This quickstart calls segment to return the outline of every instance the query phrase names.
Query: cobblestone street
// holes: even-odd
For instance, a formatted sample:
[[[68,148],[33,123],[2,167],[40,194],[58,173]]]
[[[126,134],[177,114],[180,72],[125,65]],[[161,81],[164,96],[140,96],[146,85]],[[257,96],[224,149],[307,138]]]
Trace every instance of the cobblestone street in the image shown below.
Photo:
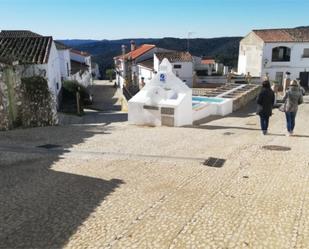
[[[191,127],[174,128],[164,127],[138,127],[123,121],[123,112],[100,113],[102,123],[71,125],[0,132],[0,248],[146,248],[153,249],[182,248],[304,248],[309,248],[309,105],[309,99],[305,97],[305,103],[301,105],[296,122],[295,137],[286,137],[284,114],[275,109],[270,122],[270,134],[264,137],[259,130],[259,119],[249,109]],[[208,167],[202,163],[210,156],[227,160],[222,167]],[[268,150],[262,147],[276,145],[278,150]],[[37,147],[43,145],[56,145],[51,148]]]

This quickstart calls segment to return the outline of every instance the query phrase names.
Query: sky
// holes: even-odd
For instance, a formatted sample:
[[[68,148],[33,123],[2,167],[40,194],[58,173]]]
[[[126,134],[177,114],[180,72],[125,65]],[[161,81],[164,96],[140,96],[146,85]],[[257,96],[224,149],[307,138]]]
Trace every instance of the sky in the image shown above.
[[[0,30],[16,29],[20,30],[24,29],[29,30],[45,35],[50,35],[57,39],[95,39],[100,40],[105,39],[140,38],[160,38],[164,37],[195,38],[207,38],[229,36],[243,36],[247,34],[253,29],[278,28],[285,28],[309,25],[309,0],[0,0]]]

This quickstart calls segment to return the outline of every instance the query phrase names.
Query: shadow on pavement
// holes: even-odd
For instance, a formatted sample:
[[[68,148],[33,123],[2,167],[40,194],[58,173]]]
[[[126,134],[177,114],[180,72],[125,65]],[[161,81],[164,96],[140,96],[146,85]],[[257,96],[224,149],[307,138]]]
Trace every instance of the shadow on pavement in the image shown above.
[[[128,115],[127,113],[115,112],[104,112],[91,110],[87,109],[84,115],[80,117],[75,115],[62,114],[61,112],[59,115],[59,121],[60,125],[67,125],[78,124],[82,125],[97,124],[101,124],[108,125],[112,123],[121,122],[126,122],[128,119]]]
[[[209,125],[198,125],[194,126],[190,126],[190,128],[206,129],[211,130],[218,130],[233,129],[248,130],[259,131],[260,129],[251,128],[234,126],[225,126]]]
[[[108,136],[112,129],[104,126],[79,126],[51,127],[9,131],[0,133],[0,156],[6,155],[11,161],[6,163],[0,160],[0,248],[62,248],[70,238],[95,210],[107,196],[114,192],[124,182],[120,179],[101,179],[92,177],[88,172],[84,170],[82,161],[72,167],[72,161],[68,172],[61,172],[64,167],[60,169],[54,168],[56,162],[61,161],[64,154],[68,149],[96,135]],[[1,151],[1,147],[22,145],[28,148],[33,148],[33,152]],[[62,145],[56,150],[49,153],[37,153],[37,147],[45,144]],[[31,156],[31,160],[25,161],[18,161],[21,155]]]

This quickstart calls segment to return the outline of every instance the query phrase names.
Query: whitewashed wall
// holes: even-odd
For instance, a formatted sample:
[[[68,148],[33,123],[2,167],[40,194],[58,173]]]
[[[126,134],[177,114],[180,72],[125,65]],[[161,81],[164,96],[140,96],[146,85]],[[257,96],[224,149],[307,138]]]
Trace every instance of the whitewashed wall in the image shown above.
[[[79,83],[85,87],[88,87],[91,83],[92,79],[92,75],[88,71],[84,71],[86,72],[83,72],[83,74],[80,74],[79,72],[73,75],[71,75],[71,80],[75,80]]]
[[[303,58],[304,49],[306,48],[309,49],[309,42],[279,43],[264,43],[258,36],[251,32],[240,42],[240,46],[238,64],[238,73],[242,74],[246,74],[249,72],[254,77],[264,77],[268,72],[270,80],[276,80],[276,73],[283,73],[284,76],[286,72],[291,72],[290,78],[295,79],[299,78],[300,72],[309,71],[309,58]],[[282,46],[289,47],[291,50],[291,56],[290,61],[286,62],[272,62],[272,52],[273,48]]]
[[[57,97],[62,85],[61,82],[61,76],[59,59],[58,52],[54,43],[52,43],[51,49],[48,62],[47,64],[20,65],[20,67],[22,71],[22,77],[40,76],[46,78],[48,83],[49,88],[56,98],[56,95]]]
[[[58,50],[58,52],[60,67],[61,77],[63,77],[63,79],[68,79],[70,75],[71,69],[70,54],[70,50],[68,49],[60,49],[62,50]]]
[[[154,72],[153,74],[153,70],[150,69],[142,66],[140,65],[138,65],[138,70],[139,74],[138,75],[139,79],[139,83],[141,83],[143,77],[144,79],[145,84],[146,84],[152,79]]]
[[[309,42],[305,43],[266,43],[263,52],[263,62],[267,61],[264,66],[262,70],[262,75],[268,73],[271,80],[275,80],[276,72],[283,72],[284,75],[287,72],[291,72],[290,79],[298,79],[300,72],[309,71],[309,58],[302,58],[305,47],[309,49]],[[283,46],[291,48],[291,56],[289,62],[272,62],[272,49],[279,46]]]
[[[239,49],[238,68],[238,73],[241,74],[246,74],[249,72],[254,77],[261,77],[262,75],[262,65],[263,49],[264,43],[258,36],[253,33],[255,32],[250,32],[245,38],[241,40]]]
[[[50,89],[52,90],[56,97],[57,96],[60,91],[62,85],[61,81],[60,62],[58,52],[54,43],[54,41],[52,44],[48,62],[47,67],[47,77]]]
[[[173,62],[171,64],[173,68],[172,70],[174,74],[182,80],[188,85],[186,86],[192,87],[193,81],[193,63],[191,62]],[[156,55],[154,55],[154,70],[157,71],[159,70],[160,61]],[[181,65],[181,68],[179,69],[175,69],[174,66],[175,65]]]

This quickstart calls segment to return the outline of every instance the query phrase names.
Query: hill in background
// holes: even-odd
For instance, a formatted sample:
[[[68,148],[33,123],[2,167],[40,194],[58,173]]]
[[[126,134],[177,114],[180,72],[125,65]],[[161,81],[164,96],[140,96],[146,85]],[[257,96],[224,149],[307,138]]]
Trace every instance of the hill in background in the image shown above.
[[[194,39],[190,39],[190,53],[193,55],[203,57],[212,57],[216,59],[220,62],[231,67],[236,68],[237,64],[239,47],[239,43],[242,37],[224,37],[220,38],[205,39],[201,38]],[[106,69],[113,68],[113,58],[121,53],[121,45],[126,45],[129,51],[130,47],[130,41],[133,39],[124,39],[120,40],[103,40],[99,41],[95,40],[61,40],[61,42],[76,49],[88,52],[93,55],[93,61],[98,62],[102,75],[105,75]],[[137,46],[145,43],[149,44],[153,44],[159,47],[175,50],[186,51],[187,49],[187,39],[171,38],[163,38],[161,39],[134,39],[137,45]]]

